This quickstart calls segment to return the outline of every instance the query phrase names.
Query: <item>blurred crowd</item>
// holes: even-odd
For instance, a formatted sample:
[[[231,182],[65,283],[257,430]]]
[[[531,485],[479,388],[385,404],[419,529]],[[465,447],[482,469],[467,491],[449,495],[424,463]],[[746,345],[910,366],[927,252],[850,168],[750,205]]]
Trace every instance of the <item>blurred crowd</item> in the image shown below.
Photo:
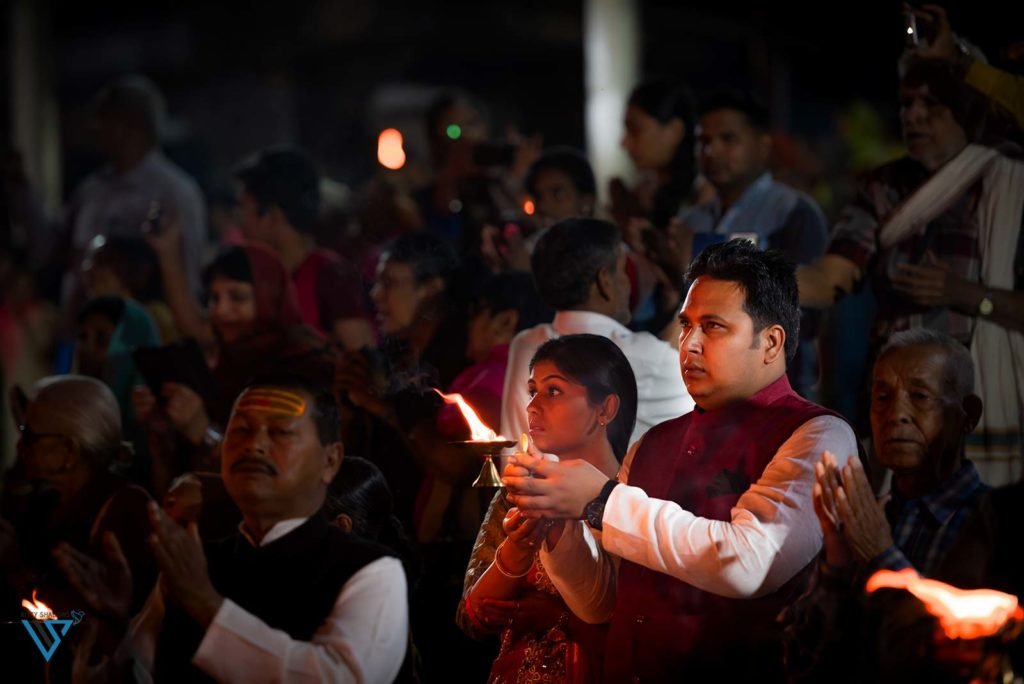
[[[282,144],[256,150],[233,169],[234,201],[214,200],[160,149],[165,100],[150,79],[130,74],[108,83],[90,104],[93,140],[106,163],[80,182],[57,215],[46,213],[15,152],[6,161],[0,222],[0,373],[4,386],[0,460],[0,609],[4,620],[21,621],[23,600],[37,597],[59,616],[85,611],[50,659],[20,648],[2,663],[4,681],[487,681],[491,682],[694,681],[993,681],[1021,657],[1011,628],[956,650],[937,631],[935,618],[893,590],[866,597],[863,586],[875,571],[907,571],[962,587],[1024,592],[1019,540],[1013,542],[1024,456],[1024,78],[996,69],[951,26],[942,8],[907,9],[914,40],[899,62],[899,145],[865,104],[845,111],[829,155],[777,129],[756,94],[727,87],[697,94],[680,82],[651,78],[635,86],[623,112],[621,143],[637,173],[601,188],[583,151],[489,130],[487,107],[467,91],[441,90],[424,113],[432,174],[424,185],[386,168],[353,191],[322,175],[315,151]],[[519,441],[491,448],[502,487],[473,486],[485,460],[469,441]],[[452,395],[460,396],[491,435],[475,430]],[[33,636],[16,622],[5,643]]]

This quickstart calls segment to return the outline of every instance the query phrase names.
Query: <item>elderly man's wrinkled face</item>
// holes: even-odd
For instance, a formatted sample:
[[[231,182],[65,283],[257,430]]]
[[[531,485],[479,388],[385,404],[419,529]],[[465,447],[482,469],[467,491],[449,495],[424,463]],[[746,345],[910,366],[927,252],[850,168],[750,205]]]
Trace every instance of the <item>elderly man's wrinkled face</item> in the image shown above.
[[[222,450],[221,474],[228,492],[245,515],[253,515],[280,520],[297,517],[306,517],[319,508],[329,483],[336,473],[340,462],[340,445],[321,445],[313,415],[315,401],[307,392],[271,387],[248,388],[237,399],[226,430]]]
[[[935,170],[962,150],[967,143],[966,133],[954,117],[951,109],[937,100],[926,85],[917,86],[903,85],[900,91],[900,109],[903,137],[910,156],[931,171]]]
[[[874,446],[878,461],[898,474],[928,469],[932,470],[958,456],[965,431],[967,416],[961,403],[948,396],[945,386],[948,358],[945,350],[934,346],[912,346],[890,350],[877,360],[874,368],[871,401],[871,423]]]

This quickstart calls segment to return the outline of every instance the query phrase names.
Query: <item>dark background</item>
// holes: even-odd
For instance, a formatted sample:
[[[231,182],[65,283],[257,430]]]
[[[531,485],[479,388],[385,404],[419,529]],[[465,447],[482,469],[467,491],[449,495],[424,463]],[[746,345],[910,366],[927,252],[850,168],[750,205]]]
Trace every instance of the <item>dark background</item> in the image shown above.
[[[278,142],[295,142],[313,151],[330,176],[356,186],[374,171],[375,136],[381,128],[396,124],[411,137],[411,158],[424,156],[415,118],[437,86],[457,85],[470,90],[487,103],[494,133],[513,123],[526,133],[542,132],[545,142],[584,146],[582,2],[567,0],[504,2],[405,2],[398,0],[274,0],[249,2],[152,1],[135,3],[51,2],[41,10],[49,26],[54,81],[60,106],[65,196],[98,161],[88,147],[83,108],[102,83],[123,72],[141,72],[152,78],[166,93],[170,115],[164,148],[210,192],[227,192],[230,167],[251,150]],[[896,129],[896,60],[903,42],[901,3],[891,0],[861,3],[744,3],[702,1],[640,0],[642,67],[646,74],[680,77],[699,93],[723,83],[754,88],[770,106],[778,128],[802,136],[830,136],[837,111],[860,98],[874,105],[893,133]],[[1000,49],[1020,37],[1011,5],[986,1],[947,3],[955,29],[981,46],[994,64],[1019,70],[1022,65],[1000,61]]]

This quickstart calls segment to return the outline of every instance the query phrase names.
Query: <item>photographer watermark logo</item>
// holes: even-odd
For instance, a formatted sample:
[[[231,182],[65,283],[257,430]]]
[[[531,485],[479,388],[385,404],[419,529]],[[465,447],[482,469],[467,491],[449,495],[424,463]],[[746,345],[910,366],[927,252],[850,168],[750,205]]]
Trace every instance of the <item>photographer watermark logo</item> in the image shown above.
[[[75,610],[71,611],[71,619],[61,619],[45,604],[37,600],[36,592],[33,591],[32,601],[23,600],[21,605],[33,615],[33,620],[21,619],[22,623],[47,663],[51,659],[72,625],[76,625],[84,618],[85,612]]]

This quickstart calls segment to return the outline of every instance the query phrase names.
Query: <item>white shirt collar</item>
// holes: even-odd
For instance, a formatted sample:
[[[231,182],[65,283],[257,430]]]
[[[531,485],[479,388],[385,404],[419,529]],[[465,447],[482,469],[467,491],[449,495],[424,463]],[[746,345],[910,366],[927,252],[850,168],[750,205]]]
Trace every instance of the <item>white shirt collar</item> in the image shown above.
[[[597,312],[579,310],[557,311],[552,322],[552,327],[562,335],[564,330],[569,333],[580,330],[585,330],[594,334],[610,336],[614,333],[632,332],[613,318]]]
[[[258,544],[245,526],[244,521],[239,523],[239,531],[247,541],[255,547],[261,547],[283,537],[297,528],[309,519],[309,517],[283,520],[275,523]]]

